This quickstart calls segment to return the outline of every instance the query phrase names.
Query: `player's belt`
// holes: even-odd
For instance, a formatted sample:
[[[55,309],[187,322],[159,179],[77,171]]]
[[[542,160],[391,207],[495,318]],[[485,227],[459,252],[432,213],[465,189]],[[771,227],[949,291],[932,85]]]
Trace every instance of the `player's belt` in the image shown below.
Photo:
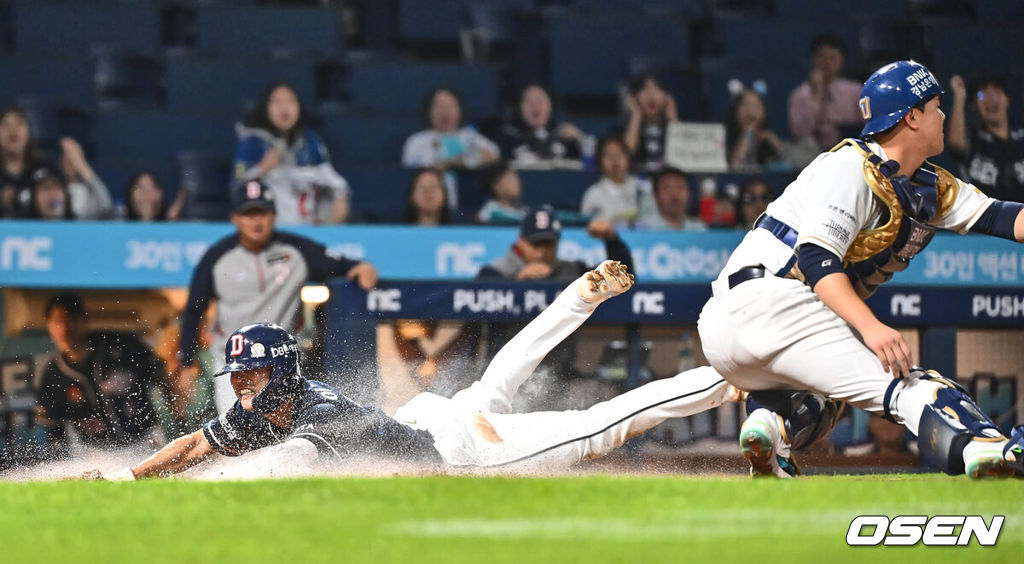
[[[729,290],[744,282],[754,279],[764,278],[766,275],[766,270],[763,266],[757,265],[759,266],[750,266],[742,268],[728,276],[727,281],[728,279]]]

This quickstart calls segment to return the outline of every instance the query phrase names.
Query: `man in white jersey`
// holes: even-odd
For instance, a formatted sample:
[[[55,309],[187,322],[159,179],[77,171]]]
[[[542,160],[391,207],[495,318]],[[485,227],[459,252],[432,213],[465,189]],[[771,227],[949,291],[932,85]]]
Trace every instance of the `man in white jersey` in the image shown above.
[[[940,85],[928,69],[913,61],[902,61],[883,66],[866,81],[859,104],[865,123],[861,139],[848,139],[810,164],[764,214],[740,244],[713,285],[713,296],[701,312],[698,327],[708,361],[728,382],[758,398],[758,391],[810,390],[896,421],[918,436],[923,461],[946,472],[976,477],[1020,473],[1024,462],[1024,426],[1005,438],[961,387],[937,374],[914,367],[909,349],[900,333],[878,321],[863,300],[909,262],[931,239],[936,229],[984,233],[1020,242],[1024,239],[1024,205],[992,199],[925,159],[942,152],[944,114],[939,107]],[[790,446],[796,446],[783,409],[754,409],[741,431],[741,444],[755,474],[788,475]],[[832,418],[836,411],[819,409],[825,418]]]

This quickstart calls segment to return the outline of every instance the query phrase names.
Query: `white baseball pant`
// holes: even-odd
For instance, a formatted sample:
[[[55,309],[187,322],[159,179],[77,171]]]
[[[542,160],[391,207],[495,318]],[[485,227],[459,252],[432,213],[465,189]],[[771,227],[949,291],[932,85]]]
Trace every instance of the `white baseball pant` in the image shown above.
[[[606,455],[632,437],[642,433],[669,418],[686,416],[707,410],[733,398],[736,391],[711,367],[697,368],[667,379],[655,381],[584,410],[553,412],[511,413],[513,396],[548,352],[585,322],[598,306],[583,301],[577,296],[574,282],[547,308],[504,346],[490,363],[480,380],[448,399],[429,393],[419,394],[398,410],[394,418],[413,427],[429,430],[435,439],[435,445],[448,465],[511,469],[563,467],[582,460]]]
[[[698,328],[705,354],[712,366],[730,383],[741,390],[750,391],[777,389],[812,390],[877,414],[883,414],[885,394],[893,379],[892,375],[884,371],[877,356],[865,346],[851,327],[823,303],[811,289],[800,281],[770,276],[750,280],[710,299],[701,312]],[[925,405],[932,403],[940,384],[924,380],[904,378],[893,389],[890,407],[892,416],[915,435]]]

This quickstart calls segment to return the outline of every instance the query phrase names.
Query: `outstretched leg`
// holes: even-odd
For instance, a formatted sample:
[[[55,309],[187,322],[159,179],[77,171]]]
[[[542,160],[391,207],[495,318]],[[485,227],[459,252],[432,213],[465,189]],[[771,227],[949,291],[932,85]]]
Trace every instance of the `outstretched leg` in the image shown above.
[[[470,410],[495,413],[508,413],[512,411],[512,399],[518,389],[529,377],[547,354],[586,321],[600,303],[628,290],[634,283],[633,277],[622,264],[616,261],[604,261],[595,269],[590,271],[573,282],[541,313],[507,343],[502,347],[489,364],[482,377],[467,388],[455,394],[451,400]]]
[[[481,414],[493,432],[476,440],[477,463],[481,466],[492,468],[565,466],[582,460],[604,456],[630,439],[654,427],[669,418],[689,416],[740,398],[740,394],[711,367],[700,367],[682,373],[672,378],[657,380],[581,411],[541,412],[514,414]]]

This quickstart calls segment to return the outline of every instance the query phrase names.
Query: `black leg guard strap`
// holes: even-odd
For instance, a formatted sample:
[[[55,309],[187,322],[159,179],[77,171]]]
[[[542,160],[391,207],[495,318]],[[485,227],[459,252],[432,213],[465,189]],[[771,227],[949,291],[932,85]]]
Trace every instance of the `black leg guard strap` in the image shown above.
[[[883,402],[883,408],[884,412],[882,417],[890,422],[897,423],[891,412],[891,404],[892,396],[896,387],[904,378],[900,377],[892,380],[888,386],[884,395]]]
[[[803,391],[761,391],[749,393],[747,404],[748,414],[761,406],[781,416],[784,421],[784,428],[792,449],[798,451],[809,446],[816,441],[829,433],[836,423],[841,412],[841,404],[816,393]]]

